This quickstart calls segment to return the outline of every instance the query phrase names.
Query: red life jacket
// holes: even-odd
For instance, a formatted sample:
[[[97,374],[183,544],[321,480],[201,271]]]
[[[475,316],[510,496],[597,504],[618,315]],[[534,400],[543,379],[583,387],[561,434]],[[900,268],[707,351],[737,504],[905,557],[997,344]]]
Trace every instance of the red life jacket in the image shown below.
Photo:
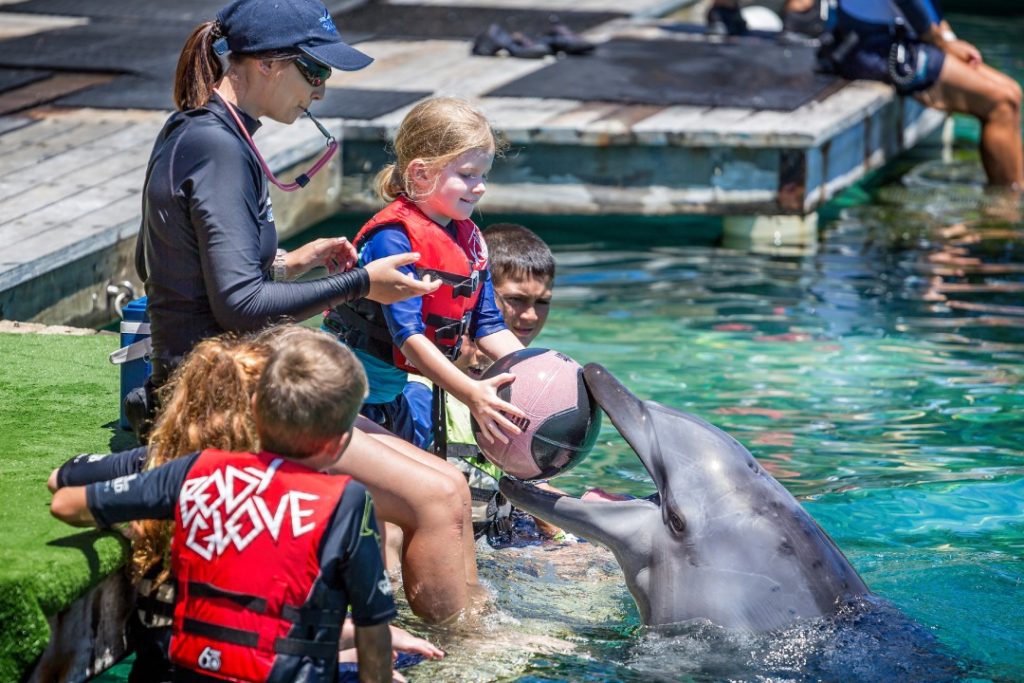
[[[429,218],[408,197],[400,196],[365,223],[354,239],[355,248],[361,249],[366,240],[385,226],[401,226],[410,241],[412,251],[420,253],[420,259],[415,265],[419,277],[428,274],[442,282],[441,287],[433,293],[422,297],[422,312],[426,335],[451,361],[457,357],[462,335],[468,328],[471,314],[478,301],[488,260],[486,245],[478,228],[471,220],[453,221],[455,239],[443,228]],[[408,372],[421,374],[393,344],[379,305],[365,300],[332,308],[325,318],[325,326],[335,332],[343,342]]]
[[[338,640],[347,605],[343,591],[311,590],[320,575],[318,548],[350,477],[323,474],[271,454],[229,453],[210,449],[202,452],[189,472],[179,495],[172,546],[172,564],[178,587],[169,656],[176,665],[226,680],[267,681],[280,654],[313,658],[330,681],[336,672]],[[288,637],[296,625],[300,625],[303,638]]]

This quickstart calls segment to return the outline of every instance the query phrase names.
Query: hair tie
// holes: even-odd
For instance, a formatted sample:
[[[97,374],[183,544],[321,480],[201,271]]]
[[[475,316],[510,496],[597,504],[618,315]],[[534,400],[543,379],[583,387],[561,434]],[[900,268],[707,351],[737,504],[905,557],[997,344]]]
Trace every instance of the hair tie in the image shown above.
[[[215,39],[220,38],[226,37],[226,35],[221,24],[219,20],[215,20],[212,25],[211,34]]]

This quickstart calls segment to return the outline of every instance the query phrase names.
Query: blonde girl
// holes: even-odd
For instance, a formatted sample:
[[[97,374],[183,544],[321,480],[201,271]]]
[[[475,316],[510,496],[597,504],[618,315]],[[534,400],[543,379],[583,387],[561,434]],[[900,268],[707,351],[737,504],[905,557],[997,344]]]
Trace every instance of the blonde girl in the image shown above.
[[[439,400],[410,400],[403,392],[410,372],[419,374],[469,407],[487,440],[507,442],[507,435],[520,433],[512,419],[524,417],[519,409],[499,397],[498,388],[515,378],[508,373],[485,380],[473,380],[453,365],[464,332],[493,360],[524,347],[506,325],[494,299],[485,243],[470,217],[486,190],[486,176],[501,147],[486,118],[465,100],[444,97],[426,100],[413,108],[401,123],[393,143],[396,161],[379,172],[376,190],[388,205],[365,224],[354,240],[362,265],[410,250],[422,254],[417,264],[403,267],[410,275],[441,280],[440,288],[432,293],[385,305],[365,301],[348,303],[333,308],[325,319],[325,327],[354,349],[367,371],[371,392],[362,414],[423,448],[435,438],[429,404],[437,404]]]

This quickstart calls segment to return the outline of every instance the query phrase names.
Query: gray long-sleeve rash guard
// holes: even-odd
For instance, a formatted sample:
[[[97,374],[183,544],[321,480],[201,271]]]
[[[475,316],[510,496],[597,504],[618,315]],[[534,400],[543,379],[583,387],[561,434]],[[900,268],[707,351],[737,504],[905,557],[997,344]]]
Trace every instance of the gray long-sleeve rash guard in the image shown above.
[[[170,370],[199,340],[225,331],[254,331],[279,318],[305,319],[333,305],[365,296],[369,290],[369,277],[363,268],[306,282],[272,282],[268,273],[278,245],[267,181],[258,160],[220,99],[215,96],[205,107],[171,115],[157,139],[147,169],[143,200],[143,218],[136,253],[136,268],[146,287],[151,324],[155,381],[161,382],[164,369]],[[251,136],[261,123],[239,112]]]

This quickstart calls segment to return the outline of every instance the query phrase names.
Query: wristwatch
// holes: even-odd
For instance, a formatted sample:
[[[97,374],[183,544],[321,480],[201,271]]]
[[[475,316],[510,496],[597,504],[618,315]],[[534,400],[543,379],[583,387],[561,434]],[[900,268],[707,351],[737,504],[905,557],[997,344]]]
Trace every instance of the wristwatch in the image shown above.
[[[276,252],[275,258],[272,264],[270,273],[272,281],[286,281],[286,266],[285,257],[287,252],[283,249],[278,249]]]

